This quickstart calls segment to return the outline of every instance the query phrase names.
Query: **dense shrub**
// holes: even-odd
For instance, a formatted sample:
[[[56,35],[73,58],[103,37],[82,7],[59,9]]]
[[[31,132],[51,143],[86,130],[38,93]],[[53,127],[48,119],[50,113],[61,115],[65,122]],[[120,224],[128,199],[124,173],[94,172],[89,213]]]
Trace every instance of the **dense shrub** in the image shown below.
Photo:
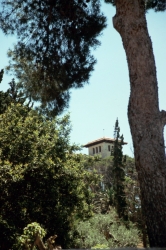
[[[104,245],[104,248],[111,248],[128,246],[129,247],[136,247],[140,239],[139,238],[139,232],[138,230],[133,223],[129,222],[126,223],[128,224],[124,224],[123,220],[119,219],[114,209],[112,208],[110,212],[107,214],[96,214],[91,218],[87,221],[81,221],[76,225],[75,234],[75,247],[80,248],[99,248],[99,246]]]

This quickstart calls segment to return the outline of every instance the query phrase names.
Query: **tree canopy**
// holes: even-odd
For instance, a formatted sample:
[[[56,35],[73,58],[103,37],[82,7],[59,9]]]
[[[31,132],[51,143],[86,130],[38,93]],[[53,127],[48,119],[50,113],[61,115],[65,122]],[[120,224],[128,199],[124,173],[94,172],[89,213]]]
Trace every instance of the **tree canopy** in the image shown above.
[[[18,41],[14,48],[8,52],[11,62],[9,68],[12,68],[15,75],[20,81],[24,90],[26,91],[27,95],[32,97],[36,101],[41,101],[43,107],[48,106],[53,109],[55,113],[60,112],[67,106],[70,94],[70,89],[81,87],[87,82],[96,61],[91,53],[91,49],[96,47],[101,43],[96,39],[106,25],[106,19],[100,11],[100,0],[61,0],[55,1],[49,0],[45,1],[35,0],[28,0],[24,1],[20,0],[15,1],[1,1],[0,22],[1,27],[5,34],[17,34]]]

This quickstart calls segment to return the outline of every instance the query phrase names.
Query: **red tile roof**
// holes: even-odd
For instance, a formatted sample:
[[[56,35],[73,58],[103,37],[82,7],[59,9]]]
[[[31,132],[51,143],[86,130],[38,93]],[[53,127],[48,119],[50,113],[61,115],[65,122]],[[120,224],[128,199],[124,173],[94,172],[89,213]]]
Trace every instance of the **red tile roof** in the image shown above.
[[[87,148],[91,146],[97,145],[97,144],[105,142],[110,143],[112,143],[116,140],[111,138],[105,137],[102,138],[100,138],[96,140],[86,143],[88,144],[83,145],[83,147],[87,147]],[[123,145],[127,144],[127,142],[123,142]]]

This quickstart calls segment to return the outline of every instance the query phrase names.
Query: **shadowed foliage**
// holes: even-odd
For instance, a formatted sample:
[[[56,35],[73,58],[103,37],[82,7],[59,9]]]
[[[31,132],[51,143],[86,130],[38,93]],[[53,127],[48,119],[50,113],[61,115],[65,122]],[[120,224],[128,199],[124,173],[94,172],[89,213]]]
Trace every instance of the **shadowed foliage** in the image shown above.
[[[7,53],[11,59],[10,65],[7,69],[13,69],[14,73],[21,83],[25,91],[36,101],[41,101],[43,108],[47,106],[54,110],[54,113],[61,112],[68,104],[70,95],[69,90],[72,88],[82,87],[88,79],[96,61],[91,54],[91,49],[96,47],[101,43],[96,39],[106,25],[106,19],[100,11],[100,0],[59,0],[55,1],[51,0],[28,0],[24,1],[20,0],[6,1],[1,1],[0,25],[5,34],[17,34],[18,41],[14,48]]]

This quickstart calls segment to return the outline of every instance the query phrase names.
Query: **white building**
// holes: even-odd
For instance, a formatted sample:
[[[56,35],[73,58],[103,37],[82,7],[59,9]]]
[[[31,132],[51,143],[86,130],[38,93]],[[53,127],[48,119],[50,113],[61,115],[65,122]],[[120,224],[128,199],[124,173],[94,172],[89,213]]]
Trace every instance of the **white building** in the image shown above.
[[[105,158],[110,156],[111,155],[111,151],[114,146],[114,143],[115,139],[103,137],[103,138],[98,139],[90,142],[84,145],[84,147],[88,148],[89,154],[91,156],[97,155],[95,154],[101,155],[102,158]],[[125,141],[123,144],[127,144]]]

